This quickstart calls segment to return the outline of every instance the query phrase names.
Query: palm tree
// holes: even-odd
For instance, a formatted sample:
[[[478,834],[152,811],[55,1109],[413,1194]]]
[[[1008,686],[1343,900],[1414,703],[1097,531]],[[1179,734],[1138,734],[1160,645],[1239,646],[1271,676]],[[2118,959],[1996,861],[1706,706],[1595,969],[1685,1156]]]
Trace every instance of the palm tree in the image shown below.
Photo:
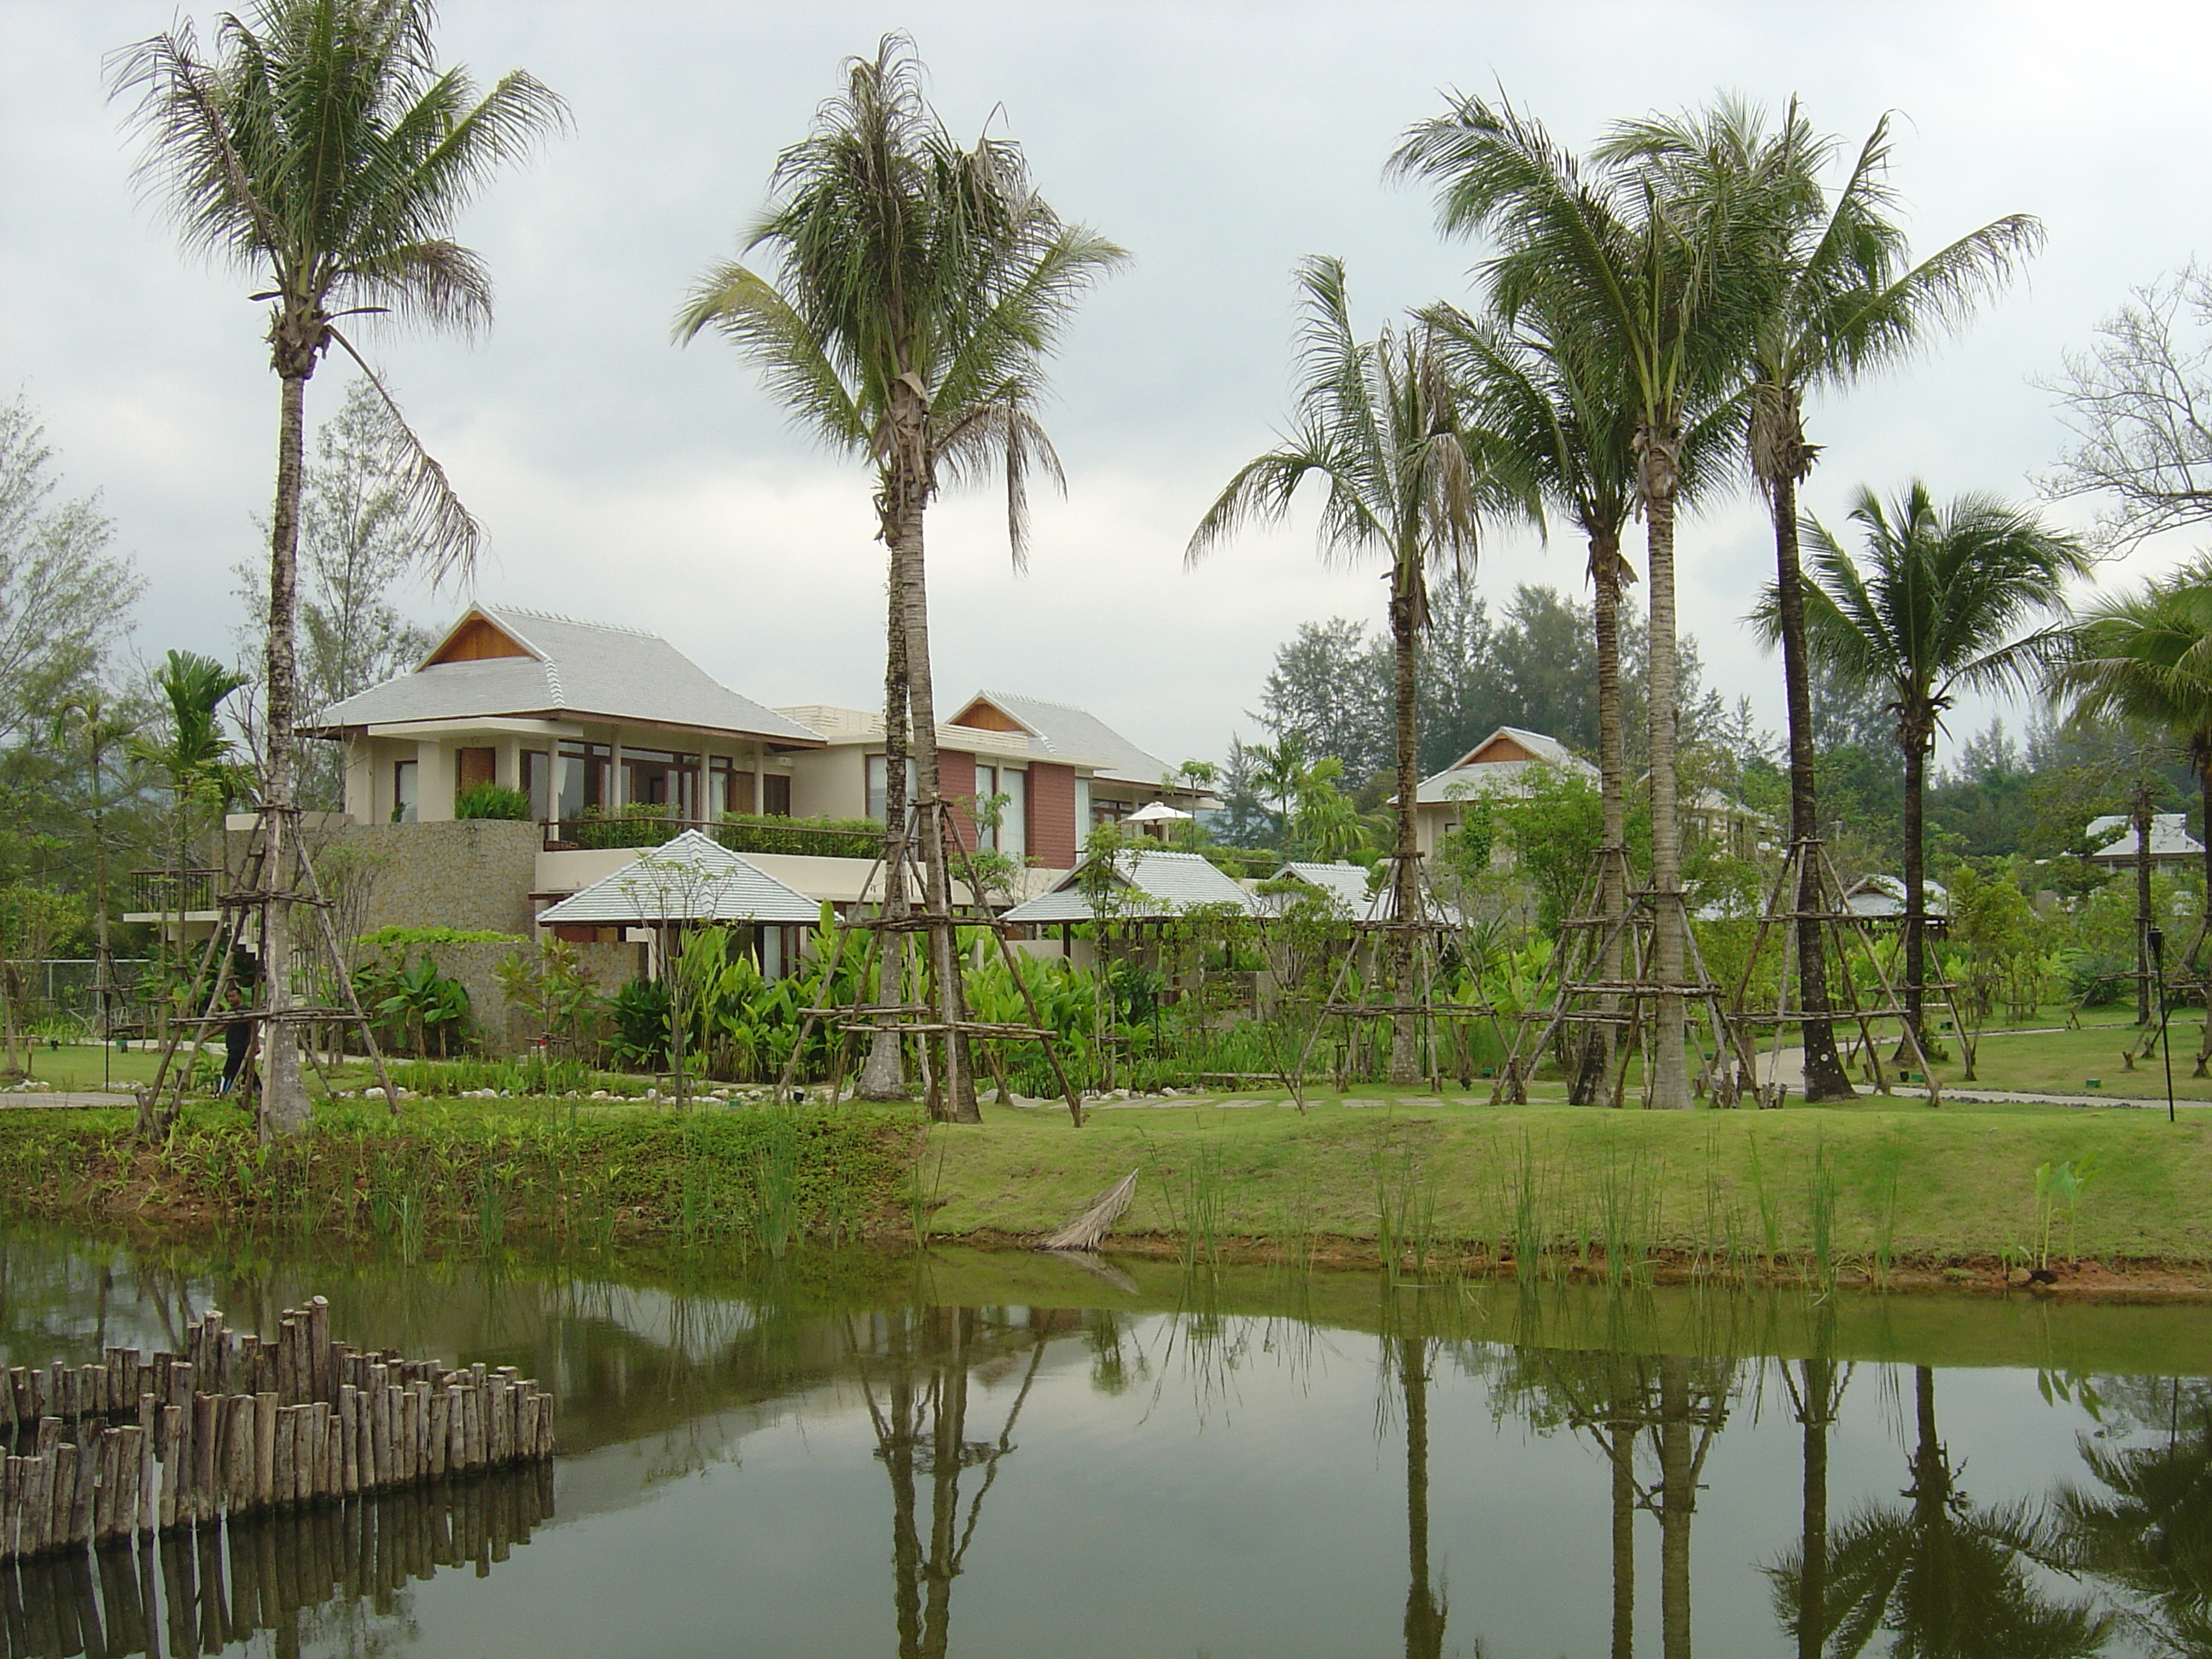
[[[1802,585],[1808,649],[1846,686],[1881,691],[1888,696],[1904,765],[1905,964],[1906,1018],[1914,1043],[1922,1042],[1925,899],[1923,807],[1927,767],[1944,713],[1960,691],[2016,685],[2053,655],[2063,635],[2055,628],[2021,635],[2033,618],[2059,608],[2063,581],[2087,570],[2087,555],[2076,538],[2045,528],[2033,514],[1984,495],[1969,494],[1938,508],[1924,483],[1916,480],[1887,506],[1870,490],[1862,489],[1850,515],[1863,531],[1864,551],[1856,560],[1815,520],[1802,524],[1814,567]],[[1771,642],[1780,629],[1778,596],[1770,586],[1753,619]]]
[[[820,107],[812,133],[778,158],[769,209],[749,232],[744,250],[771,249],[778,267],[773,282],[738,261],[704,274],[676,321],[679,341],[716,328],[752,360],[796,419],[834,447],[873,461],[878,536],[890,553],[886,680],[886,913],[904,915],[908,828],[904,747],[910,742],[927,909],[949,915],[924,564],[924,518],[942,482],[1003,470],[1014,566],[1026,562],[1026,483],[1033,465],[1061,480],[1057,457],[1033,414],[1048,355],[1085,289],[1127,256],[1090,229],[1062,221],[1031,186],[1018,146],[986,137],[963,149],[928,107],[911,40],[888,33],[872,58],[848,59],[845,92]],[[951,928],[929,933],[940,1023],[957,1023],[962,981]],[[977,1116],[963,1042],[945,1033],[945,1097],[962,1121]],[[863,1092],[898,1093],[896,1036],[872,1054]]]
[[[435,64],[430,0],[262,0],[244,16],[225,13],[206,55],[189,24],[122,50],[110,61],[112,92],[139,96],[132,119],[146,141],[141,174],[166,198],[185,244],[265,281],[271,363],[281,386],[276,483],[270,529],[263,820],[271,887],[263,957],[271,1015],[292,1006],[296,586],[307,383],[334,344],[379,382],[337,321],[358,313],[468,331],[489,321],[491,288],[481,260],[447,234],[459,213],[496,167],[522,156],[566,117],[561,100],[526,73],[512,71],[481,96],[465,70]],[[406,471],[404,495],[408,531],[439,572],[467,566],[477,547],[478,529],[394,410]],[[268,1024],[262,1067],[267,1123],[288,1133],[305,1127],[308,1109],[292,1025],[278,1017]]]
[[[1764,307],[1772,191],[1748,189],[1705,199],[1669,193],[1664,176],[1639,163],[1627,131],[1589,168],[1558,146],[1542,125],[1504,101],[1460,96],[1448,113],[1412,128],[1392,159],[1395,170],[1437,182],[1441,226],[1450,234],[1488,234],[1498,251],[1483,264],[1493,310],[1507,325],[1537,309],[1552,326],[1607,357],[1629,395],[1638,503],[1648,526],[1649,691],[1656,998],[1651,1097],[1654,1107],[1686,1109],[1691,1100],[1686,1053],[1686,912],[1683,903],[1677,769],[1678,668],[1674,536],[1687,425],[1718,390],[1736,384],[1752,323]]]
[[[1523,479],[1571,520],[1587,541],[1596,672],[1601,814],[1599,913],[1607,922],[1600,971],[1607,981],[1621,978],[1624,941],[1616,922],[1626,912],[1627,778],[1622,700],[1620,609],[1625,589],[1638,578],[1621,549],[1622,535],[1638,500],[1634,404],[1617,362],[1550,322],[1537,305],[1527,308],[1511,330],[1475,319],[1450,306],[1437,306],[1425,313],[1466,394],[1473,422],[1489,435],[1494,463],[1504,473]],[[1692,420],[1683,445],[1681,496],[1691,499],[1739,424],[1732,399]],[[1613,1057],[1613,1028],[1602,1023],[1593,1028],[1569,1090],[1577,1104],[1604,1097]]]
[[[1962,323],[1978,300],[2002,285],[2042,240],[2039,222],[2022,214],[1996,220],[1910,266],[1889,172],[1888,117],[1878,121],[1832,194],[1819,180],[1840,149],[1834,138],[1816,134],[1793,101],[1778,131],[1768,132],[1758,111],[1728,100],[1692,117],[1628,123],[1618,138],[1621,148],[1665,173],[1671,192],[1717,204],[1733,194],[1765,187],[1776,199],[1763,308],[1753,318],[1747,366],[1748,459],[1773,524],[1789,741],[1792,842],[1799,848],[1819,835],[1812,708],[1802,610],[1796,493],[1819,453],[1805,434],[1802,410],[1807,392],[1843,386],[1919,350],[1936,327]],[[1818,866],[1804,859],[1795,902],[1801,1006],[1808,1015],[1825,1015],[1829,1006]],[[1812,1017],[1802,1023],[1806,1098],[1817,1102],[1853,1095],[1828,1019]]]
[[[168,707],[169,729],[165,739],[157,743],[140,733],[127,739],[127,751],[134,761],[161,774],[169,788],[175,861],[173,890],[181,900],[185,871],[191,866],[191,839],[209,812],[219,813],[252,789],[252,778],[236,759],[236,746],[222,728],[221,709],[224,701],[246,684],[246,678],[218,660],[195,653],[171,649],[152,679]]]
[[[2212,826],[2212,561],[2202,561],[2134,594],[2103,596],[2082,611],[2051,679],[2054,692],[2070,698],[2075,723],[2117,720],[2165,736],[2185,749]],[[2148,1018],[2150,981],[2143,954],[2150,911],[2148,839],[2151,806],[2148,768],[2139,767],[2134,814],[2143,856],[2138,858],[2139,1017]],[[2212,834],[2207,834],[2208,887],[2203,919],[2188,954],[2192,963],[2212,931]]]
[[[64,746],[72,735],[82,743],[87,771],[85,802],[93,842],[95,970],[94,993],[100,1010],[100,1035],[104,1042],[111,1033],[115,990],[111,940],[106,814],[118,798],[106,793],[107,757],[119,747],[126,751],[143,724],[137,712],[128,705],[118,707],[97,689],[87,689],[69,697],[57,719],[57,741]]]
[[[1381,556],[1389,562],[1389,612],[1393,647],[1396,798],[1391,970],[1401,1003],[1410,981],[1412,928],[1421,916],[1416,836],[1419,760],[1416,726],[1417,642],[1429,617],[1428,570],[1438,562],[1462,578],[1474,562],[1480,514],[1516,504],[1534,519],[1534,503],[1512,503],[1489,471],[1478,439],[1463,426],[1460,397],[1427,325],[1416,321],[1402,331],[1387,327],[1370,343],[1354,338],[1342,261],[1321,256],[1304,262],[1298,277],[1303,295],[1302,377],[1294,429],[1281,445],[1240,467],[1200,520],[1186,549],[1186,563],[1194,563],[1248,523],[1279,521],[1310,477],[1325,483],[1320,531],[1324,557]],[[1395,1017],[1389,1072],[1392,1082],[1411,1082],[1418,1072],[1412,1017]]]

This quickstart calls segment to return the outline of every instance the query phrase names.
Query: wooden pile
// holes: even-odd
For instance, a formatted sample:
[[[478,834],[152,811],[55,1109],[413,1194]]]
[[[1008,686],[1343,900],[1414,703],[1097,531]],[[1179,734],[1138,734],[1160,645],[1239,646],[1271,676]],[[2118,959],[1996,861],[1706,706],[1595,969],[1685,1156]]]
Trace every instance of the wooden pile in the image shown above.
[[[189,1330],[183,1355],[111,1347],[100,1364],[11,1370],[0,1390],[0,1439],[13,1448],[0,1472],[0,1561],[18,1559],[416,1484],[553,1455],[553,1397],[511,1368],[446,1370],[432,1361],[410,1361],[393,1351],[365,1352],[331,1340],[325,1298],[283,1314],[274,1342],[230,1331],[213,1310]]]

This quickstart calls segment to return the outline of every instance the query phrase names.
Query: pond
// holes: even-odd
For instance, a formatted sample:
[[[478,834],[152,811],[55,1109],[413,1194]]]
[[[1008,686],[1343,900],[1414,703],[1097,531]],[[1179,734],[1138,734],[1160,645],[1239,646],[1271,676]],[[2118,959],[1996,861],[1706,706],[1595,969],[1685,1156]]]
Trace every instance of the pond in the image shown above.
[[[0,1357],[15,1364],[92,1361],[108,1343],[161,1347],[210,1305],[243,1330],[319,1291],[340,1337],[453,1362],[518,1365],[558,1395],[561,1455],[553,1465],[0,1571],[0,1654],[641,1655],[1065,1656],[1588,1656],[2204,1654],[2212,1648],[2212,1325],[2200,1309],[1923,1297],[1814,1299],[1804,1292],[1387,1284],[1378,1278],[1003,1255],[814,1255],[750,1265],[679,1259],[372,1262],[302,1245],[148,1246],[32,1231],[0,1237]]]

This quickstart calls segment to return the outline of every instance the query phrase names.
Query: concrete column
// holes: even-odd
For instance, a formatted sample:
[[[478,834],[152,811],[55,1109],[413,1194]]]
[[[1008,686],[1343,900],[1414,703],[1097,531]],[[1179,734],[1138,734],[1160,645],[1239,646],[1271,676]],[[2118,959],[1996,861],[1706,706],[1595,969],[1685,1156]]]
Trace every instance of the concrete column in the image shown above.
[[[365,737],[347,741],[344,785],[344,809],[351,822],[361,824],[374,824],[384,821],[377,813],[375,750],[374,740]]]
[[[422,740],[416,744],[417,772],[417,821],[450,821],[453,815],[455,765],[453,748],[439,740]]]

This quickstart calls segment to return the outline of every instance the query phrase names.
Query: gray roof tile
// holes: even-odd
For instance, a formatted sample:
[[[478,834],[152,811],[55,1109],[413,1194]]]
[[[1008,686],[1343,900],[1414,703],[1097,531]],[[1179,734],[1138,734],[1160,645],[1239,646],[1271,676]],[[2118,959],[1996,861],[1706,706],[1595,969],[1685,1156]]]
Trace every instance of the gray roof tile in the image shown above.
[[[820,904],[698,831],[690,830],[609,876],[566,897],[538,915],[539,923],[635,924],[669,921],[815,924],[820,920]]]
[[[1123,851],[1114,855],[1115,878],[1121,885],[1133,890],[1135,896],[1113,908],[1115,917],[1123,920],[1153,920],[1170,918],[1205,905],[1227,905],[1250,915],[1257,912],[1257,903],[1249,891],[1200,855],[1186,853]],[[1089,921],[1095,919],[1090,898],[1082,890],[1080,877],[1097,862],[1086,860],[1048,891],[1006,912],[1002,919],[1010,923],[1038,924]]]
[[[821,741],[812,730],[723,686],[663,638],[646,632],[514,608],[478,605],[475,609],[534,654],[422,666],[322,710],[301,728],[316,732],[411,721],[493,717],[569,717],[735,732],[811,748]]]

